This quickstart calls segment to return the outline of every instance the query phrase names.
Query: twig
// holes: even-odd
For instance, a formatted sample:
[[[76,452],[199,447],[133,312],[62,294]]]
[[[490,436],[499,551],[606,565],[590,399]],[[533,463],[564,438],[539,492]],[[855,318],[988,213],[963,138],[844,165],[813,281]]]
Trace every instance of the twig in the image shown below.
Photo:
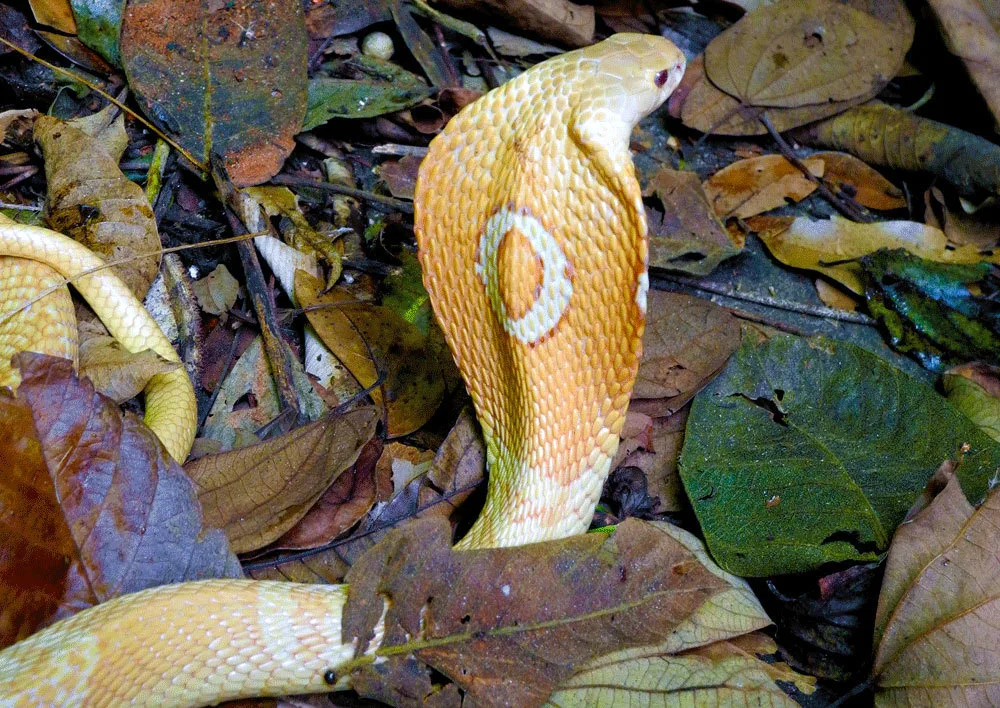
[[[822,179],[813,174],[795,154],[791,147],[774,127],[772,123],[766,114],[761,114],[759,118],[779,147],[784,157],[803,173],[806,178],[816,184],[819,191],[838,211],[846,217],[856,222],[871,223],[875,221],[874,217],[863,207],[852,200],[846,200],[833,193]]]
[[[408,214],[413,214],[413,207],[412,203],[345,186],[308,179],[296,178],[280,175],[273,178],[270,183],[279,185],[319,189],[349,196],[365,201],[377,203]]]
[[[751,293],[747,293],[706,281],[691,279],[681,276],[657,274],[654,278],[674,283],[694,289],[738,300],[815,317],[871,326],[875,324],[875,320],[863,313],[849,312],[825,306],[808,304]]]

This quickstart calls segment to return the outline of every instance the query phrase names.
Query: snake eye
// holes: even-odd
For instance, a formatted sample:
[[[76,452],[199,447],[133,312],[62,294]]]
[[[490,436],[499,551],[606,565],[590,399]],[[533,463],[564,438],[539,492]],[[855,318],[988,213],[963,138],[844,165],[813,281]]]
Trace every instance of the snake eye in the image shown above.
[[[654,82],[657,88],[661,88],[665,85],[669,78],[670,74],[670,70],[662,70],[656,74],[654,78]]]

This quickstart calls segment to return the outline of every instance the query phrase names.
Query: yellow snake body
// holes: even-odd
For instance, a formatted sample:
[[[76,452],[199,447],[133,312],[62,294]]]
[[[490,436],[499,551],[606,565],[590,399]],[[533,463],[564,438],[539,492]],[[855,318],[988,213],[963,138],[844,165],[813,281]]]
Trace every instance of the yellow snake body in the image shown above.
[[[159,327],[126,286],[105,264],[101,258],[74,240],[47,229],[16,224],[0,220],[0,255],[40,262],[62,277],[72,279],[73,285],[99,316],[111,334],[132,352],[150,349],[170,361],[179,362],[179,357]],[[173,458],[183,462],[191,448],[196,428],[197,410],[193,388],[183,366],[171,372],[154,376],[145,389],[146,422],[162,441]],[[28,310],[11,334],[0,336],[0,379],[11,355],[21,347],[16,340],[35,322],[45,332],[47,328],[58,328],[58,337],[67,337],[64,326],[54,323],[55,316],[39,317],[39,312]],[[22,303],[15,282],[23,283],[22,297],[31,294],[51,283],[37,280],[37,273],[12,259],[7,266],[8,277],[2,298],[18,309]],[[71,310],[71,306],[57,304],[53,307]],[[50,347],[48,354],[62,351]],[[43,301],[32,306],[42,305],[51,308]]]
[[[490,479],[486,506],[462,545],[481,547],[521,544],[580,533],[587,529],[618,442],[640,355],[648,284],[646,220],[628,146],[634,124],[667,98],[682,74],[684,58],[667,39],[622,33],[594,46],[550,59],[495,90],[460,113],[432,143],[417,181],[415,227],[424,280],[436,313],[472,397],[486,439]]]
[[[681,79],[685,59],[671,42],[656,36],[625,34],[543,62],[464,109],[433,142],[420,171],[415,200],[415,229],[431,301],[473,399],[487,441],[490,478],[485,510],[461,545],[472,547],[512,545],[576,534],[586,529],[617,444],[638,363],[648,287],[646,226],[641,198],[627,146],[635,123],[662,103]],[[169,586],[119,598],[60,622],[0,653],[0,705],[202,705],[240,696],[294,694],[327,688],[323,675],[351,657],[356,639],[339,636],[344,588],[223,580]],[[0,226],[0,253],[35,258],[42,245],[38,229]],[[100,293],[86,294],[94,274],[74,282],[93,305]],[[129,322],[112,330],[115,337],[129,336],[140,327]],[[43,259],[65,275],[58,254],[47,250]],[[147,410],[158,401],[154,390],[147,389]],[[380,635],[369,646],[377,651]]]

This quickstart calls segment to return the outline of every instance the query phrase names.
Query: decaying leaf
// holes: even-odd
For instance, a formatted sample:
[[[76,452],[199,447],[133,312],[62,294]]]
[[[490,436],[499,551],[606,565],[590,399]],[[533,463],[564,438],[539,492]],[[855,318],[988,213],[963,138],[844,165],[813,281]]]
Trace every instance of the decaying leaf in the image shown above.
[[[896,28],[852,7],[828,0],[782,0],[747,14],[741,20],[710,42],[705,51],[705,70],[710,80],[720,89],[748,105],[790,107],[847,101],[874,96],[900,69],[911,38]]]
[[[942,377],[942,385],[948,400],[993,439],[1000,441],[1000,368],[981,363],[969,363],[948,370]]]
[[[1000,447],[932,389],[857,346],[822,338],[806,339],[781,334],[759,344],[748,337],[725,371],[693,400],[680,466],[682,480],[714,558],[726,569],[743,576],[769,576],[813,570],[824,563],[845,560],[874,561],[887,546],[893,530],[940,461],[967,447],[957,474],[973,495],[983,494],[1000,463]]]
[[[756,107],[742,105],[739,100],[718,89],[705,75],[703,56],[699,56],[689,64],[681,83],[668,102],[670,114],[680,119],[687,126],[706,133],[722,135],[762,135],[767,133],[767,129],[759,118],[766,117],[779,132],[837,114],[863,100],[859,98],[847,101],[792,107]]]
[[[343,620],[345,642],[359,637],[358,658],[348,668],[352,684],[362,695],[393,703],[415,704],[435,692],[435,699],[457,705],[460,689],[478,705],[524,705],[540,703],[578,668],[597,657],[631,647],[659,645],[679,651],[753,631],[769,623],[745,582],[719,571],[694,537],[678,529],[627,519],[611,535],[591,534],[517,548],[454,551],[448,524],[429,520],[411,526],[409,535],[395,532],[353,565],[347,576],[351,589]],[[372,627],[384,617],[385,634],[378,646],[368,646]],[[436,686],[430,674],[432,668],[454,683]]]
[[[445,391],[438,360],[426,350],[426,338],[412,325],[387,308],[367,303],[359,303],[347,294],[336,290],[321,295],[322,284],[317,278],[298,270],[295,281],[295,290],[311,324],[326,344],[365,388],[372,387],[371,394],[377,405],[384,405],[387,412],[389,437],[405,435],[421,427],[437,409]]]
[[[328,543],[356,524],[375,504],[388,498],[390,490],[388,484],[380,485],[375,466],[382,453],[384,443],[376,436],[364,445],[354,464],[336,477],[333,482],[323,493],[305,516],[288,531],[272,544],[272,549],[309,549]]]
[[[718,171],[703,183],[707,198],[720,218],[734,217],[747,218],[785,205],[790,201],[800,201],[816,190],[817,184],[805,177],[798,168],[781,155],[763,155],[758,157],[741,160]],[[823,177],[825,165],[821,159],[810,157],[802,162],[815,177]]]
[[[643,193],[646,198],[649,229],[649,267],[688,272],[697,275],[707,275],[722,261],[738,253],[743,248],[743,242],[735,243],[713,210],[695,173],[662,168],[652,175]],[[654,199],[660,203],[655,206],[649,205]]]
[[[874,223],[858,223],[836,216],[826,220],[813,220],[806,216],[793,219],[758,217],[749,220],[749,224],[758,234],[774,257],[786,265],[817,271],[838,282],[857,294],[864,292],[859,259],[880,249],[900,248],[924,259],[942,263],[959,264],[973,264],[983,262],[1000,263],[1000,255],[983,254],[973,246],[950,247],[943,232],[931,226],[912,221],[889,221]]]
[[[307,41],[301,3],[296,0],[235,0],[219,3],[177,3],[166,0],[146,0],[126,4],[121,27],[121,54],[129,85],[153,119],[196,160],[207,165],[213,155],[220,155],[231,182],[240,187],[260,183],[275,175],[294,146],[293,136],[300,131],[306,108]],[[210,27],[211,42],[205,35]]]
[[[948,49],[962,60],[970,77],[989,108],[995,121],[1000,125],[1000,23],[992,22],[987,8],[992,0],[929,0],[928,5],[936,16]]]
[[[885,576],[876,618],[874,675],[877,705],[984,705],[997,702],[1000,682],[1000,652],[995,640],[1000,593],[1000,564],[996,550],[1000,545],[1000,492],[992,491],[977,510],[968,503],[957,478],[944,468],[934,484],[940,490],[927,507],[917,513],[898,529],[887,560]]]
[[[343,414],[333,414],[278,437],[233,451],[200,458],[188,464],[185,469],[198,488],[198,495],[207,523],[225,529],[235,551],[241,553],[258,549],[277,539],[299,521],[338,475],[353,464],[374,432],[379,413],[370,406]]]
[[[133,414],[122,414],[115,403],[96,393],[90,383],[75,376],[69,361],[33,354],[17,355],[22,377],[17,401],[0,398],[0,414],[6,434],[0,436],[0,463],[5,471],[0,489],[0,518],[21,520],[5,537],[5,552],[0,557],[3,572],[0,595],[0,627],[7,642],[26,635],[40,626],[116,596],[163,584],[212,577],[242,577],[241,569],[222,532],[204,524],[192,484],[150,431]]]

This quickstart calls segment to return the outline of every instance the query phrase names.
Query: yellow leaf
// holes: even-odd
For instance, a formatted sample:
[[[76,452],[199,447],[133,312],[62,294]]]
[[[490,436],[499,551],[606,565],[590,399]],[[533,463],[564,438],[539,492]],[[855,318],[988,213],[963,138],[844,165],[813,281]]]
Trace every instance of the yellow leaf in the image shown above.
[[[835,216],[828,220],[813,220],[807,217],[796,218],[790,223],[776,219],[756,218],[749,220],[749,224],[758,234],[774,257],[786,265],[817,271],[837,281],[855,293],[861,294],[864,290],[860,278],[860,267],[854,260],[883,248],[890,249],[902,248],[919,257],[941,263],[968,264],[983,262],[1000,263],[1000,255],[985,256],[972,246],[964,246],[949,250],[945,234],[936,228],[915,222],[905,221],[891,221],[867,224],[857,223]]]
[[[182,365],[178,362],[168,361],[150,349],[135,353],[127,351],[118,341],[109,336],[91,336],[79,346],[80,376],[89,378],[99,392],[120,403],[131,399],[143,391],[152,376],[169,372]]]

